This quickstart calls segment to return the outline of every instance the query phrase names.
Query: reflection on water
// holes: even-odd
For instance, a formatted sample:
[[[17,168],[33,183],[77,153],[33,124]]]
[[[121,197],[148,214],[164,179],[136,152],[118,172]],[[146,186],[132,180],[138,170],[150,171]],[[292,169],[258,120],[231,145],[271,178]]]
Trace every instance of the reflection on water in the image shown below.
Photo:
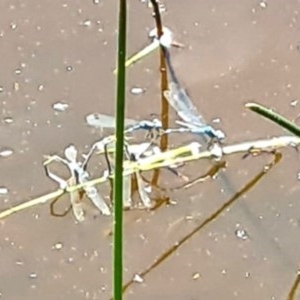
[[[15,2],[1,1],[0,33],[2,42],[1,53],[0,97],[2,113],[1,134],[1,149],[5,147],[13,150],[13,154],[1,159],[0,186],[9,191],[0,195],[3,206],[12,206],[33,195],[39,195],[54,188],[44,175],[41,163],[44,154],[53,153],[72,143],[86,151],[101,133],[86,126],[84,117],[92,112],[112,114],[114,94],[115,36],[115,6],[110,1],[66,2],[32,0]],[[186,45],[185,49],[172,51],[172,63],[183,86],[187,87],[195,105],[208,120],[219,117],[229,143],[237,141],[282,134],[280,129],[244,111],[243,105],[250,100],[256,100],[283,113],[291,120],[297,117],[298,105],[289,105],[300,96],[299,77],[299,11],[294,1],[269,1],[263,8],[259,1],[248,0],[243,2],[205,1],[201,2],[186,0],[183,11],[181,2],[165,0],[167,10],[164,21]],[[284,150],[284,160],[253,189],[191,239],[159,267],[150,272],[141,284],[132,285],[128,291],[131,299],[153,299],[153,294],[165,299],[198,299],[200,294],[204,299],[258,299],[285,298],[291,288],[299,263],[299,200],[296,175],[299,171],[297,154]],[[21,293],[25,299],[109,299],[111,289],[111,240],[101,230],[110,227],[110,218],[88,218],[82,226],[75,225],[72,217],[58,218],[49,217],[49,207],[41,206],[10,217],[1,223],[1,293],[5,299],[15,299]],[[231,158],[225,173],[235,185],[228,196],[220,192],[219,180],[206,182],[172,194],[172,203],[153,212],[131,211],[125,214],[126,228],[125,252],[127,281],[196,228],[204,220],[208,219],[257,169],[259,157],[241,162],[240,158]],[[128,95],[128,111],[133,118],[140,120],[152,113],[159,113],[159,102],[157,83],[157,56],[153,56],[133,66],[128,75],[128,86],[142,86],[146,92],[140,97]],[[131,2],[130,9],[136,17],[130,19],[129,51],[133,52],[140,48],[148,28],[154,27],[151,12],[138,2]],[[189,174],[199,176],[206,168],[204,164],[191,163],[189,167]],[[237,224],[252,237],[246,240],[237,239],[235,233]],[[52,107],[53,103],[66,103],[70,106],[64,111],[55,112]],[[175,178],[164,174],[163,182],[167,187]],[[99,163],[95,162],[90,169],[94,175],[99,174]],[[63,246],[52,249],[55,244]]]

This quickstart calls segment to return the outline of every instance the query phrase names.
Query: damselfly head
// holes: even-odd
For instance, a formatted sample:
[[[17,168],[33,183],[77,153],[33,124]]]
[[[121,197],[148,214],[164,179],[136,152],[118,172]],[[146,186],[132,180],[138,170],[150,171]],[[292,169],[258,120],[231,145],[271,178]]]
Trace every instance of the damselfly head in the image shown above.
[[[222,140],[226,137],[225,133],[221,130],[216,130],[216,132],[215,133],[218,140]]]

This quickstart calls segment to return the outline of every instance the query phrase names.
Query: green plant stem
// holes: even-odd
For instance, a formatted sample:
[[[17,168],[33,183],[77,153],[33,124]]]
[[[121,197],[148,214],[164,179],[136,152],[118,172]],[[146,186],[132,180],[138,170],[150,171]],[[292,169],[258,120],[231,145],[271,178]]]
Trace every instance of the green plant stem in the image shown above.
[[[123,267],[123,188],[123,159],[124,137],[125,100],[126,74],[125,68],[126,54],[126,8],[127,10],[126,0],[119,0],[119,15],[118,38],[118,62],[117,69],[118,67],[117,80],[117,93],[115,109],[116,109],[116,147],[115,164],[114,185],[113,189],[114,205],[113,244],[113,300],[122,300]]]
[[[292,133],[298,137],[300,137],[300,127],[295,124],[284,117],[268,108],[256,103],[248,103],[244,106],[255,112],[272,121]]]

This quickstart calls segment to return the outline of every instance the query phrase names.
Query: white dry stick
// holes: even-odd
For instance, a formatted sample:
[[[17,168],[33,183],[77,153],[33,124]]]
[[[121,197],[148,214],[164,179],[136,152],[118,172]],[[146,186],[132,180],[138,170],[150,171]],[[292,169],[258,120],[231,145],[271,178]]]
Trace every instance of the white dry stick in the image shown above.
[[[124,208],[131,208],[132,206],[132,199],[131,195],[132,191],[131,176],[132,175],[125,175],[127,176],[123,176],[123,204]]]
[[[150,208],[152,207],[152,203],[150,198],[146,190],[146,186],[140,174],[140,171],[136,170],[135,174],[137,182],[138,192],[142,203],[146,208]],[[138,161],[143,153],[150,147],[151,143],[142,143],[140,144],[128,145],[127,150],[127,151],[129,155],[129,160],[136,161]]]
[[[47,165],[52,161],[57,161],[61,162],[66,165],[69,169],[71,174],[71,178],[69,179],[71,184],[82,184],[86,183],[89,179],[89,175],[86,169],[87,164],[91,156],[94,151],[94,145],[86,157],[83,163],[77,161],[77,156],[78,152],[74,146],[71,145],[66,148],[64,152],[66,159],[64,159],[56,155],[52,156],[45,164],[47,175],[53,180],[59,183],[60,188],[65,188],[65,184],[69,186],[67,182],[61,178],[49,171],[49,170]],[[84,185],[83,188],[87,196],[101,213],[105,215],[110,215],[111,213],[109,208],[103,198],[99,194],[97,190],[94,186],[88,185]],[[70,195],[73,213],[77,221],[82,222],[84,219],[84,212],[81,201],[80,196],[78,191],[73,191]]]
[[[300,144],[300,138],[293,136],[281,136],[279,137],[275,137],[268,139],[258,140],[240,143],[232,145],[219,145],[220,149],[216,149],[216,145],[211,149],[203,151],[195,151],[196,147],[202,146],[195,142],[179,148],[162,153],[159,157],[154,156],[140,159],[135,166],[131,166],[132,168],[136,168],[143,172],[151,169],[164,167],[169,165],[171,159],[174,165],[202,159],[215,159],[220,160],[224,156],[241,153],[247,153],[263,151],[270,152],[283,147],[290,147],[297,148]]]
[[[142,143],[139,144],[126,145],[126,152],[128,161],[132,161],[138,160],[141,155],[150,147],[151,143]],[[128,208],[132,207],[132,193],[131,174],[126,174],[126,172],[124,169],[123,184],[123,204],[124,208]],[[146,187],[144,182],[141,177],[141,176],[138,170],[134,172],[137,180],[137,185],[140,198],[142,202],[145,207],[150,208],[151,206],[151,201],[146,191]],[[114,165],[108,155],[107,157],[111,168],[114,169]],[[99,150],[99,145],[98,148]]]
[[[163,27],[162,29],[163,31],[163,35],[158,40],[157,28],[152,29],[147,36],[151,39],[151,43],[125,61],[125,66],[128,67],[133,64],[140,60],[155,50],[159,48],[160,44],[161,45],[167,48],[175,47],[179,48],[183,48],[184,46],[183,44],[178,42],[174,39],[174,35],[171,30],[167,27]],[[118,69],[114,69],[114,74],[116,74]]]
[[[162,153],[158,152],[149,157],[141,158],[136,162],[128,161],[124,161],[124,175],[130,175],[137,171],[145,171],[168,166],[172,161],[172,164],[179,164],[202,159],[215,158],[217,152],[215,148],[212,150],[199,151],[201,146],[199,143],[192,143],[176,149],[169,150]],[[252,151],[272,151],[284,147],[298,147],[300,144],[300,138],[293,136],[281,136],[268,139],[257,140],[234,144],[234,145],[221,146],[221,152],[224,156],[242,153],[246,154]],[[48,176],[60,184],[62,189],[53,192],[25,202],[0,212],[0,220],[12,214],[28,209],[37,205],[45,204],[55,198],[63,194],[64,190],[67,192],[72,192],[81,188],[86,188],[98,184],[106,182],[108,179],[108,174],[105,174],[100,178],[95,179],[73,187],[68,187],[66,181],[60,178],[56,175],[52,174],[54,176]],[[50,158],[50,162],[56,160],[68,165],[65,159],[56,156],[54,156]],[[220,158],[218,153],[218,159]],[[49,163],[49,161],[44,163]]]
[[[113,180],[112,175],[113,177],[112,171],[113,173],[114,167],[114,162],[113,155],[109,154],[115,152],[115,138],[108,140],[105,138],[99,142],[95,143],[93,147],[95,146],[99,151],[101,153],[106,153],[106,158],[108,166],[108,171],[107,169],[108,176],[111,176],[111,180]],[[132,192],[131,178],[131,174],[124,176],[123,177],[123,191],[122,189],[123,207],[125,208],[130,208],[132,205],[131,190]]]
[[[275,150],[284,147],[292,147],[297,148],[300,144],[300,138],[295,136],[278,136],[280,137],[275,137],[268,139],[258,140],[240,143],[232,145],[230,145],[222,147],[223,156],[224,155],[229,155],[239,153],[246,153],[252,150],[269,151]]]

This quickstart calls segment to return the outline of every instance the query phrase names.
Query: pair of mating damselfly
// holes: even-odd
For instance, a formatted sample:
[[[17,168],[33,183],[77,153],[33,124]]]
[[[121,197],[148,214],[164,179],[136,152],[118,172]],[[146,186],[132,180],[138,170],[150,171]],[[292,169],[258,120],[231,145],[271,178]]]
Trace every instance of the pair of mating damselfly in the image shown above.
[[[179,132],[178,133],[190,132],[215,139],[219,141],[223,139],[225,135],[222,130],[217,130],[212,126],[205,123],[201,115],[198,114],[196,109],[192,102],[184,90],[177,83],[171,82],[169,85],[169,90],[164,92],[169,103],[176,111],[179,116],[183,121],[176,121],[177,124],[183,126],[179,128],[170,128],[163,130],[161,121],[157,119],[137,121],[132,119],[125,119],[125,124],[126,128],[125,133],[129,133],[139,129],[143,130],[152,131],[154,130],[166,134]],[[115,117],[103,114],[94,113],[87,116],[86,119],[87,124],[95,128],[115,128]]]
[[[203,118],[199,113],[184,89],[180,85],[177,79],[170,60],[169,50],[165,49],[165,55],[168,73],[169,88],[164,94],[170,105],[174,108],[178,115],[183,121],[176,121],[176,123],[182,127],[163,130],[161,121],[157,119],[137,121],[130,119],[126,119],[125,122],[126,127],[125,134],[140,129],[149,131],[153,130],[160,131],[165,134],[179,132],[189,132],[201,135],[205,139],[204,137],[208,137],[220,141],[225,138],[224,132],[216,129],[212,126],[206,123]],[[98,128],[113,128],[115,125],[115,121],[114,117],[102,114],[91,114],[86,117],[86,122],[91,126]]]

